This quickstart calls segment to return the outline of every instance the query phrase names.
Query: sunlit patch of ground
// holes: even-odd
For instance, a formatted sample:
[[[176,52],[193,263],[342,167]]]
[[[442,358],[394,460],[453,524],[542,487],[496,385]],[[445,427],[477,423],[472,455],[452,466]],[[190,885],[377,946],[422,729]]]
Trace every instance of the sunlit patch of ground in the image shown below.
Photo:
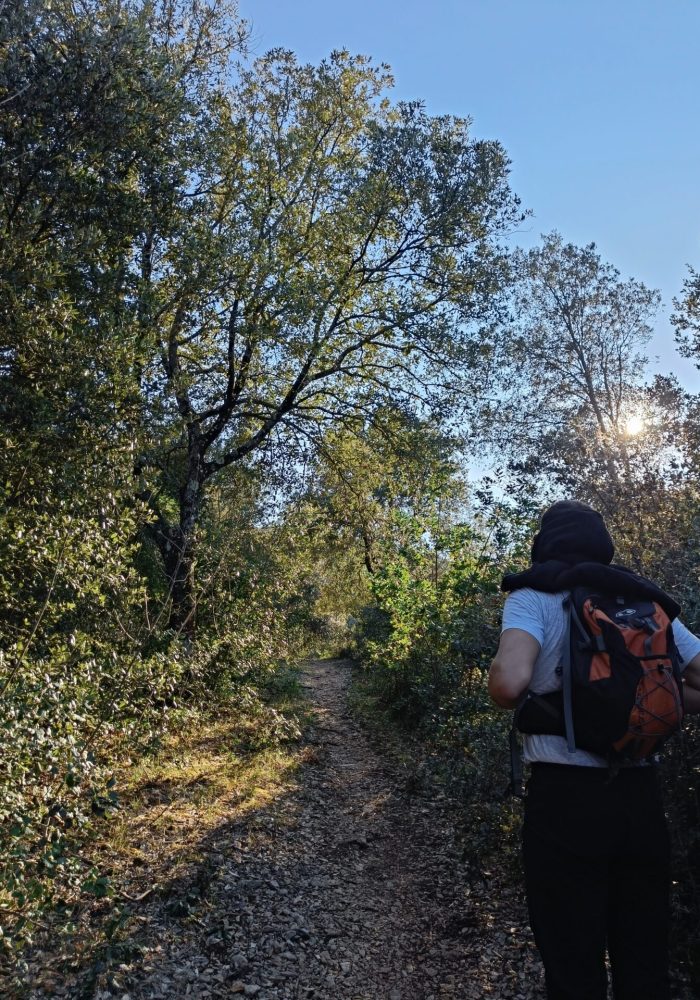
[[[293,689],[277,700],[274,711],[291,719],[289,740],[271,746],[270,714],[247,717],[239,708],[221,709],[209,718],[192,713],[176,728],[163,736],[158,753],[135,762],[126,755],[114,768],[120,807],[105,819],[82,851],[86,871],[92,868],[106,879],[107,895],[101,899],[67,900],[72,910],[69,918],[57,916],[39,924],[26,969],[18,976],[5,978],[0,985],[3,997],[78,996],[76,983],[98,978],[101,965],[127,953],[130,937],[138,927],[140,905],[179,880],[185,882],[212,850],[218,828],[228,830],[264,811],[295,786],[295,773],[313,751],[292,737],[306,721],[299,691]]]

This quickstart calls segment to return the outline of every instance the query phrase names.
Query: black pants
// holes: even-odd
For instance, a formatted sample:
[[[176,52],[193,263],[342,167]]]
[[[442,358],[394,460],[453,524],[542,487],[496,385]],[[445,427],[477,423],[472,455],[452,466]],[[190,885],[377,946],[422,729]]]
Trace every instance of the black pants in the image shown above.
[[[531,925],[545,968],[548,1000],[606,1000],[605,953],[609,952],[615,1000],[670,1000],[668,973],[669,878],[669,838],[654,768],[625,768],[611,780],[606,769],[539,764],[533,766],[526,797],[523,839],[526,886]]]

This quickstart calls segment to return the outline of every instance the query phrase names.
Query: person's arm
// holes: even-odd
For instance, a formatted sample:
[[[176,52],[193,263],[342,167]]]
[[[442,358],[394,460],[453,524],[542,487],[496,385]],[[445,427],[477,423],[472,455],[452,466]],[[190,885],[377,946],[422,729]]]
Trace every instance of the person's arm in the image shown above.
[[[489,670],[488,683],[488,691],[495,704],[504,709],[515,709],[521,696],[529,686],[535,662],[539,654],[541,646],[538,640],[528,632],[518,628],[507,628],[501,635],[498,650]]]
[[[700,638],[688,629],[677,617],[672,624],[675,643],[679,653],[684,684],[684,708],[686,714],[700,714]]]
[[[690,660],[683,671],[684,689],[684,706],[685,714],[700,714],[700,652],[694,658]]]

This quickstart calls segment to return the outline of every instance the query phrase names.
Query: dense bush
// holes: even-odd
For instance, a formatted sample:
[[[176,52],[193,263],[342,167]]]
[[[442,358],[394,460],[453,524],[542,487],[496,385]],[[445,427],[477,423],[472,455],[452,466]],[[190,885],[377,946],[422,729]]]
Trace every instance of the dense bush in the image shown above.
[[[68,462],[58,471],[38,466],[32,473],[6,462],[7,488],[0,510],[0,589],[4,608],[0,621],[0,722],[4,747],[0,770],[0,905],[5,945],[12,948],[29,939],[40,913],[71,906],[83,895],[105,894],[110,886],[83,860],[90,829],[119,805],[113,772],[121,756],[147,753],[167,726],[182,720],[183,714],[225,702],[255,720],[259,740],[275,741],[295,734],[294,726],[265,705],[265,689],[283,661],[296,659],[311,640],[315,592],[290,543],[255,525],[257,507],[242,509],[243,485],[231,484],[238,502],[211,508],[206,521],[198,633],[187,638],[168,629],[168,590],[163,571],[148,546],[148,516],[133,499],[129,475],[120,478],[115,453],[102,465],[96,455],[80,481],[76,477],[85,464]],[[220,545],[232,516],[237,522],[235,544]]]
[[[357,654],[367,674],[367,681],[380,706],[437,752],[432,762],[465,806],[465,853],[476,864],[485,866],[494,851],[508,854],[514,845],[517,812],[507,790],[510,778],[508,743],[509,715],[495,709],[486,692],[486,673],[497,644],[502,604],[500,582],[507,559],[518,562],[521,527],[511,523],[512,534],[506,543],[506,517],[500,512],[499,539],[484,525],[477,527],[460,526],[446,531],[440,539],[438,553],[428,539],[382,567],[372,579],[373,605],[365,609],[356,627]]]

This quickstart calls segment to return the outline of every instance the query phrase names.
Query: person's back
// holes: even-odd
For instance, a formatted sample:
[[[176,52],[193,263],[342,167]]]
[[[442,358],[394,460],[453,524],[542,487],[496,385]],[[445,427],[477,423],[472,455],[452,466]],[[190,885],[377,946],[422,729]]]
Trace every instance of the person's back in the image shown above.
[[[656,769],[647,761],[629,762],[612,773],[607,757],[579,749],[571,753],[564,735],[537,734],[524,736],[524,756],[531,766],[525,805],[523,853],[531,925],[544,962],[549,1000],[604,1000],[607,994],[604,950],[609,952],[616,1000],[665,1000],[669,999],[667,939],[668,935],[669,847],[664,813],[657,784]],[[533,546],[533,567],[524,573],[504,579],[503,587],[510,592],[504,608],[501,642],[490,672],[489,687],[495,702],[505,708],[514,709],[528,689],[544,695],[561,687],[562,662],[567,633],[567,612],[564,605],[570,583],[589,565],[608,566],[615,550],[602,518],[588,506],[565,500],[546,511]],[[691,690],[686,689],[690,710],[700,711],[700,642],[675,618],[673,633]]]

